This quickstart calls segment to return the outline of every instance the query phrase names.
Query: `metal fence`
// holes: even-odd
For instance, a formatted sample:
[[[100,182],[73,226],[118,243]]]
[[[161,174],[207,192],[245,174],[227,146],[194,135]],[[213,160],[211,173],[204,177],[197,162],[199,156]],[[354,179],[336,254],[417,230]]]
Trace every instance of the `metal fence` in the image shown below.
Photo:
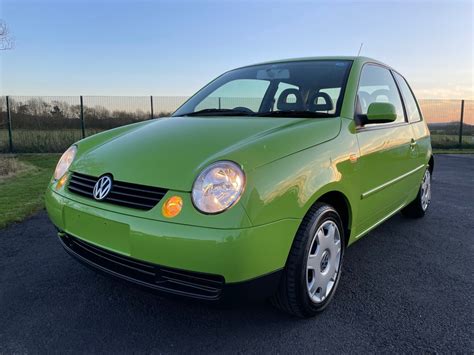
[[[0,153],[14,152],[21,153],[61,152],[78,140],[104,130],[135,122],[169,115],[179,107],[188,97],[182,96],[137,96],[133,97],[117,96],[58,96],[54,97],[10,96],[0,98]],[[421,100],[419,103],[425,119],[430,127],[433,147],[441,149],[474,149],[474,100]],[[223,98],[216,100],[216,105],[227,106],[226,102],[230,100],[237,106],[242,106],[242,101],[247,98]]]

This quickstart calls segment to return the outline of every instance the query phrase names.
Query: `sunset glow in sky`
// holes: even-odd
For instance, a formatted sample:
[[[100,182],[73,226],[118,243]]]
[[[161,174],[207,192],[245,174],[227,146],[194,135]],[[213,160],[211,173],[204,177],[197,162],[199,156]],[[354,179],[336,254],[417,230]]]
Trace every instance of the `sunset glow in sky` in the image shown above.
[[[473,78],[473,1],[398,1],[394,2],[372,1],[358,2],[346,1],[142,1],[0,0],[0,18],[7,22],[15,38],[16,45],[13,50],[0,52],[0,95],[190,95],[219,74],[235,67],[274,59],[326,55],[355,55],[363,41],[362,54],[386,62],[405,75],[420,98],[474,99]]]

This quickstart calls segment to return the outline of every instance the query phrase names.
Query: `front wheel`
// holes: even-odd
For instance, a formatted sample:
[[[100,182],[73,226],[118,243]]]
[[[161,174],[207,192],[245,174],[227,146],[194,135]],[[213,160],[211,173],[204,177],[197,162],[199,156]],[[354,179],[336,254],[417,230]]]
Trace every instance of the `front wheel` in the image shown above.
[[[339,283],[345,247],[344,242],[344,229],[339,215],[335,209],[329,205],[321,203],[316,203],[305,217],[295,237],[278,291],[272,299],[272,303],[277,307],[286,312],[301,317],[312,317],[327,307],[331,300]]]
[[[413,218],[420,218],[424,216],[428,208],[431,201],[431,173],[429,167],[425,172],[424,176],[416,198],[408,205],[401,211],[403,215]]]

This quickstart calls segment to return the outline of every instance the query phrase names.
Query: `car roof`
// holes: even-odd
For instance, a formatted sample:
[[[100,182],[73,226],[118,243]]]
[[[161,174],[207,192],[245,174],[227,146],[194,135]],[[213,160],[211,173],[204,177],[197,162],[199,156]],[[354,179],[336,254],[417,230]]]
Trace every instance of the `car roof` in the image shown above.
[[[390,68],[391,67],[382,62],[368,57],[358,56],[318,56],[316,57],[308,57],[292,58],[276,60],[263,62],[250,65],[243,66],[241,68],[259,65],[272,64],[291,62],[313,61],[320,60],[348,60],[361,63],[360,64],[369,62],[379,64]]]

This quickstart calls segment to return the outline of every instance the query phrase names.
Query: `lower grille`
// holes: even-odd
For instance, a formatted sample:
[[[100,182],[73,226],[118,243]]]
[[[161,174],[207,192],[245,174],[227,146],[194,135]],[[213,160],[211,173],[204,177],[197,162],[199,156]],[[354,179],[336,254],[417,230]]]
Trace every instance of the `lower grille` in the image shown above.
[[[129,183],[118,181],[113,181],[112,188],[108,195],[103,201],[106,202],[136,209],[149,210],[153,208],[163,197],[167,193],[166,189]],[[96,182],[100,178],[74,172],[69,179],[68,190],[74,193],[93,199],[93,190]]]
[[[189,297],[207,300],[217,300],[221,293],[224,283],[224,278],[219,275],[214,275],[169,268],[120,255],[96,246],[69,235],[60,236],[63,245],[69,252],[83,261],[90,265],[121,278],[147,287],[167,292]]]

